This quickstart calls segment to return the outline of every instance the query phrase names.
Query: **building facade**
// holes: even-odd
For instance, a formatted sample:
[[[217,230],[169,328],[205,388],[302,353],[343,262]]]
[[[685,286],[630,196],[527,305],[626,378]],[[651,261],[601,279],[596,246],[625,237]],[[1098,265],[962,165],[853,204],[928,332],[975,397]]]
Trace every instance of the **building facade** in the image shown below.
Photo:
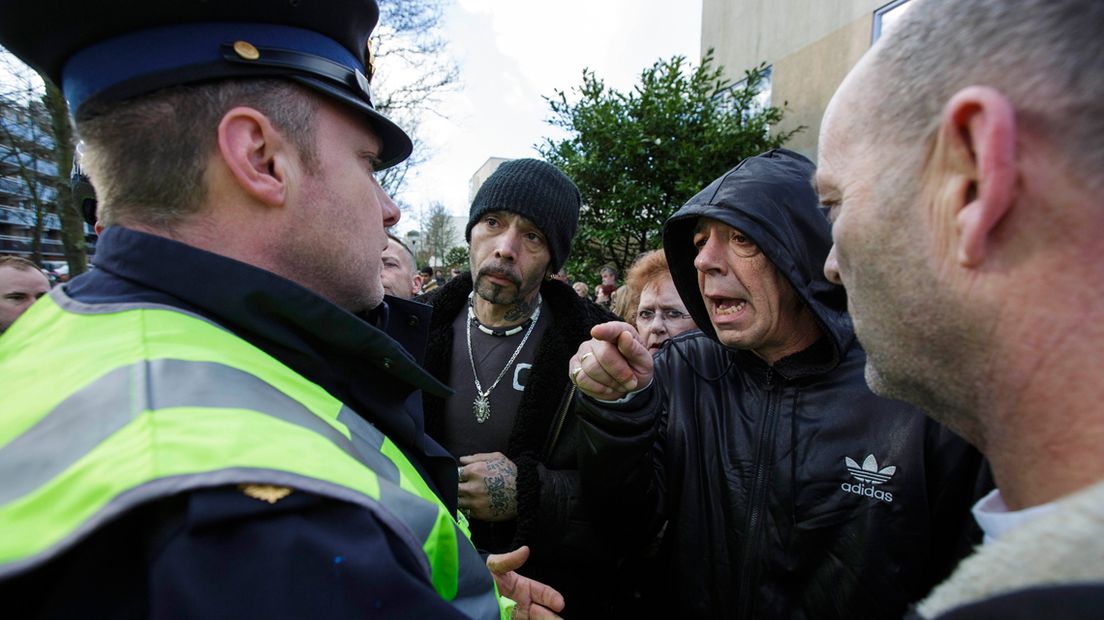
[[[770,68],[770,80],[765,85],[764,99],[772,105],[786,108],[784,119],[776,129],[782,132],[803,127],[788,143],[788,147],[815,160],[821,118],[831,97],[847,73],[880,35],[891,28],[893,23],[909,7],[907,0],[703,0],[701,50],[714,49],[717,64],[724,65],[728,78],[737,83],[747,70],[765,62]]]
[[[482,185],[494,172],[503,163],[510,160],[505,158],[497,157],[490,157],[479,167],[469,180],[469,196],[468,201],[469,205],[473,202],[476,194]]]
[[[58,172],[54,157],[54,142],[45,111],[37,101],[24,106],[0,106],[0,254],[33,257],[36,232],[40,242],[41,259],[45,262],[61,262],[65,260],[61,232],[61,223],[56,213],[56,185],[59,181],[68,182],[69,171]],[[86,238],[94,239],[91,227],[84,225]],[[93,249],[90,243],[86,250],[91,254]]]

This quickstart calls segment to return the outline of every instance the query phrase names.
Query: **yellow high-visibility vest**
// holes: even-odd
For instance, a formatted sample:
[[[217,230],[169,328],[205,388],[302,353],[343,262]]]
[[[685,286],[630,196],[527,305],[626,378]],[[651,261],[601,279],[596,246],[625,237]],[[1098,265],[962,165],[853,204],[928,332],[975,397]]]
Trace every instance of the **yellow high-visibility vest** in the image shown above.
[[[362,506],[411,548],[413,557],[421,558],[427,579],[442,598],[473,618],[509,618],[512,601],[499,598],[492,576],[470,541],[465,519],[450,513],[399,448],[379,430],[321,388],[251,344],[209,320],[175,308],[148,304],[87,305],[70,298],[59,287],[31,307],[0,339],[0,579],[32,569],[74,545],[104,523],[141,504],[187,490],[231,484],[262,484],[284,486]]]

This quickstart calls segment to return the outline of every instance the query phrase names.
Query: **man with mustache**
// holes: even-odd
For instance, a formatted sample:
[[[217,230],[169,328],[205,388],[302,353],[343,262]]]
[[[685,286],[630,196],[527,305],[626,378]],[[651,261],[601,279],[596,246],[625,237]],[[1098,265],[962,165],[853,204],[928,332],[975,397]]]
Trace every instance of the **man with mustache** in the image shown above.
[[[422,300],[434,306],[425,368],[456,391],[451,398],[426,396],[426,431],[460,459],[459,505],[471,521],[473,540],[485,550],[513,549],[515,540],[529,545],[533,553],[526,567],[529,576],[538,575],[565,595],[567,617],[597,616],[602,609],[598,584],[608,581],[608,556],[589,525],[589,518],[579,501],[576,455],[577,430],[573,406],[573,388],[565,371],[569,359],[594,325],[614,319],[609,313],[575,294],[570,286],[551,277],[566,261],[578,219],[581,198],[575,184],[556,167],[533,158],[504,162],[481,187],[472,203],[467,228],[471,271],[454,278]]]

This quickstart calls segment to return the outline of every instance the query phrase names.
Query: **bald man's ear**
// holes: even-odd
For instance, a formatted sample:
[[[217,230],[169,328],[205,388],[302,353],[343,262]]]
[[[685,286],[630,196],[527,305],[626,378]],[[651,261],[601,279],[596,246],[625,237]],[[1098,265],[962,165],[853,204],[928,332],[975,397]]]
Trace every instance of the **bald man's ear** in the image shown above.
[[[941,163],[961,181],[951,198],[955,202],[958,236],[957,258],[960,265],[969,268],[978,267],[986,258],[996,228],[1012,207],[1017,176],[1015,111],[1004,94],[990,87],[970,86],[956,93],[944,108],[940,129],[940,147],[936,149],[938,156],[945,160]]]
[[[223,116],[218,127],[218,146],[220,154],[234,180],[245,192],[265,205],[277,207],[283,205],[287,197],[287,177],[289,170],[288,164],[295,155],[293,147],[262,113],[249,107],[235,107]]]
[[[415,296],[421,293],[423,281],[423,276],[419,273],[418,273],[412,277],[413,293]]]

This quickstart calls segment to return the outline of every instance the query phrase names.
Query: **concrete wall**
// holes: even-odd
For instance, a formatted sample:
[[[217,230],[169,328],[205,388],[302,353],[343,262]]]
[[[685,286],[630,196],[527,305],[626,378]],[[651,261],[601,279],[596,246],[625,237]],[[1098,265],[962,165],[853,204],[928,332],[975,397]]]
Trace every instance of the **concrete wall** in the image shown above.
[[[474,198],[479,189],[489,176],[491,176],[498,167],[509,159],[498,157],[489,157],[473,174],[469,181],[469,197],[468,201],[469,205],[474,201]]]
[[[781,106],[786,102],[786,114],[776,130],[783,131],[805,126],[787,144],[788,148],[800,152],[815,161],[818,136],[822,116],[833,94],[848,72],[869,47],[871,20],[868,16],[853,21],[813,43],[777,60],[773,66],[772,89],[772,105]]]
[[[715,48],[718,61],[737,75],[763,61],[771,62],[794,52],[861,18],[869,20],[875,9],[887,4],[890,0],[703,0],[701,50]],[[870,35],[867,31],[867,44]]]
[[[771,105],[787,107],[784,120],[776,129],[782,131],[804,126],[803,130],[792,138],[786,146],[814,159],[821,117],[828,102],[844,76],[870,46],[874,11],[891,0],[703,0],[702,50],[714,49],[717,62],[726,68],[728,77],[734,81],[742,79],[744,71],[764,62],[772,66]]]

